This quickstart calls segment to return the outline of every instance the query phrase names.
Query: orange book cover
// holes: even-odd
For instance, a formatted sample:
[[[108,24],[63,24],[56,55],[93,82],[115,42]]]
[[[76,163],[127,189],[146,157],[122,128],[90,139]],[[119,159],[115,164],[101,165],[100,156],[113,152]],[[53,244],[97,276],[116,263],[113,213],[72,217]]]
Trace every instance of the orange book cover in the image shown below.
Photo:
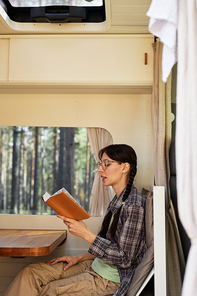
[[[79,204],[69,193],[66,189],[63,188],[51,196],[46,192],[42,197],[43,201],[54,210],[57,214],[70,218],[80,221],[86,219],[88,219],[90,216]]]

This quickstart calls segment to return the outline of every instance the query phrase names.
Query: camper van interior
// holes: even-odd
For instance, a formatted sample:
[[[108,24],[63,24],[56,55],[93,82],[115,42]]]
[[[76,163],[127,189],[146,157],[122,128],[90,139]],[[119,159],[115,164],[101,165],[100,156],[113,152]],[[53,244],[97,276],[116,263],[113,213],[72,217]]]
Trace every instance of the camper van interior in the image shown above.
[[[139,191],[153,192],[153,209],[149,207],[149,215],[153,210],[154,230],[154,260],[146,264],[148,271],[136,273],[136,283],[130,286],[127,296],[141,295],[146,296],[180,296],[190,242],[178,215],[176,184],[175,150],[174,145],[176,122],[176,84],[177,70],[175,65],[166,83],[162,83],[161,68],[162,42],[148,30],[149,18],[146,14],[151,4],[150,0],[0,0],[0,296],[2,296],[18,272],[29,263],[49,260],[57,257],[86,253],[89,247],[89,243],[69,233],[68,229],[50,208],[43,203],[40,196],[47,191],[52,194],[62,187],[66,188],[92,217],[84,221],[96,235],[100,229],[106,207],[113,196],[112,190],[100,188],[96,168],[99,149],[113,143],[122,143],[130,145],[135,149],[138,159],[137,174],[134,185]],[[26,231],[27,241],[21,245],[20,238],[25,239],[25,233],[19,231]],[[167,174],[163,171],[171,172],[170,184]],[[35,243],[42,238],[41,246]],[[47,239],[51,240],[47,246],[45,244]],[[9,237],[9,245],[5,243]],[[170,161],[168,155],[170,149]]]

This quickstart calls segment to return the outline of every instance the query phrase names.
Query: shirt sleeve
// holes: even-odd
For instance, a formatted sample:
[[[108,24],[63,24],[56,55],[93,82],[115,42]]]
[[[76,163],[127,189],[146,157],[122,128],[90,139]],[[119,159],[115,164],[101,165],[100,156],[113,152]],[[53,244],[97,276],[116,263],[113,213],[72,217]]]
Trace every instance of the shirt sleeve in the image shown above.
[[[122,213],[120,215],[116,233],[114,240],[110,236],[107,232],[107,239],[97,236],[95,240],[89,249],[89,253],[113,265],[121,267],[126,268],[130,267],[137,257],[141,252],[144,248],[145,227],[144,224],[144,207],[135,204],[128,207],[124,206]]]

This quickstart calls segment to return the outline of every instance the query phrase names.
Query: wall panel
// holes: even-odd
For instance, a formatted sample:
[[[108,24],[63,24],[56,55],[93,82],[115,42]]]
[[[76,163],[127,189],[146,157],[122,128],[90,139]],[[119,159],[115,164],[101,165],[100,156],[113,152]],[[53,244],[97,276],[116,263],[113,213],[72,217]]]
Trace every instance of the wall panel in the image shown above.
[[[9,70],[9,39],[0,39],[0,81],[6,81],[8,80]]]
[[[85,127],[101,127],[107,129],[111,134],[115,143],[125,143],[131,145],[136,150],[138,157],[138,175],[136,179],[137,184],[140,190],[142,186],[148,187],[153,184],[153,160],[151,112],[151,95],[123,94],[0,94],[0,125],[10,125],[50,126]]]
[[[78,84],[89,84],[106,85],[110,84],[131,85],[151,85],[153,77],[152,66],[153,62],[152,55],[153,57],[152,48],[153,36],[147,34],[142,37],[137,35],[111,35],[102,35],[96,36],[92,35],[82,36],[77,36],[73,35],[54,37],[50,36],[25,38],[20,37],[10,38],[10,61],[9,82],[46,82],[63,83],[71,85]],[[144,64],[144,53],[148,53],[148,65]]]

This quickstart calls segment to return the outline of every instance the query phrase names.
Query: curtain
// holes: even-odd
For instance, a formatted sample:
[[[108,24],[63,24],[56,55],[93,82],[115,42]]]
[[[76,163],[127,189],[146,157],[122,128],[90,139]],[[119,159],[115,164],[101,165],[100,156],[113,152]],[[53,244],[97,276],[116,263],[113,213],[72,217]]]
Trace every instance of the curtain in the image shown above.
[[[167,256],[166,260],[167,274],[167,296],[181,296],[182,280],[182,274],[181,272],[184,268],[183,254],[174,211],[172,203],[170,199],[169,184],[170,171],[169,168],[169,149],[171,141],[171,74],[170,74],[166,83],[162,82],[162,52],[163,46],[159,39],[153,44],[154,56],[154,72],[153,83],[152,106],[153,133],[154,137],[154,161],[155,183],[156,186],[164,186],[166,190],[165,194],[166,198],[165,202],[166,206],[166,250]]]
[[[176,154],[177,176],[178,205],[180,218],[185,229],[191,241],[191,245],[187,261],[186,269],[183,286],[182,296],[195,295],[197,294],[197,198],[196,194],[197,170],[197,89],[197,4],[196,0],[179,0],[179,7],[178,40],[178,64],[177,87],[177,110],[176,133]]]
[[[106,210],[108,205],[112,198],[112,191],[110,187],[106,187],[104,186],[99,173],[97,171],[94,181],[90,199],[90,203],[89,214],[92,216],[99,216],[104,214]],[[93,155],[95,159],[96,163],[101,159],[98,158],[98,154],[99,150],[113,143],[113,140],[111,134],[106,130],[102,128],[87,128],[89,140]]]
[[[151,4],[148,11],[146,15],[150,17],[149,26],[149,31],[155,36],[159,37],[163,44],[162,61],[162,79],[165,83],[169,75],[173,66],[177,61],[177,35],[178,13],[178,0],[152,0]]]

